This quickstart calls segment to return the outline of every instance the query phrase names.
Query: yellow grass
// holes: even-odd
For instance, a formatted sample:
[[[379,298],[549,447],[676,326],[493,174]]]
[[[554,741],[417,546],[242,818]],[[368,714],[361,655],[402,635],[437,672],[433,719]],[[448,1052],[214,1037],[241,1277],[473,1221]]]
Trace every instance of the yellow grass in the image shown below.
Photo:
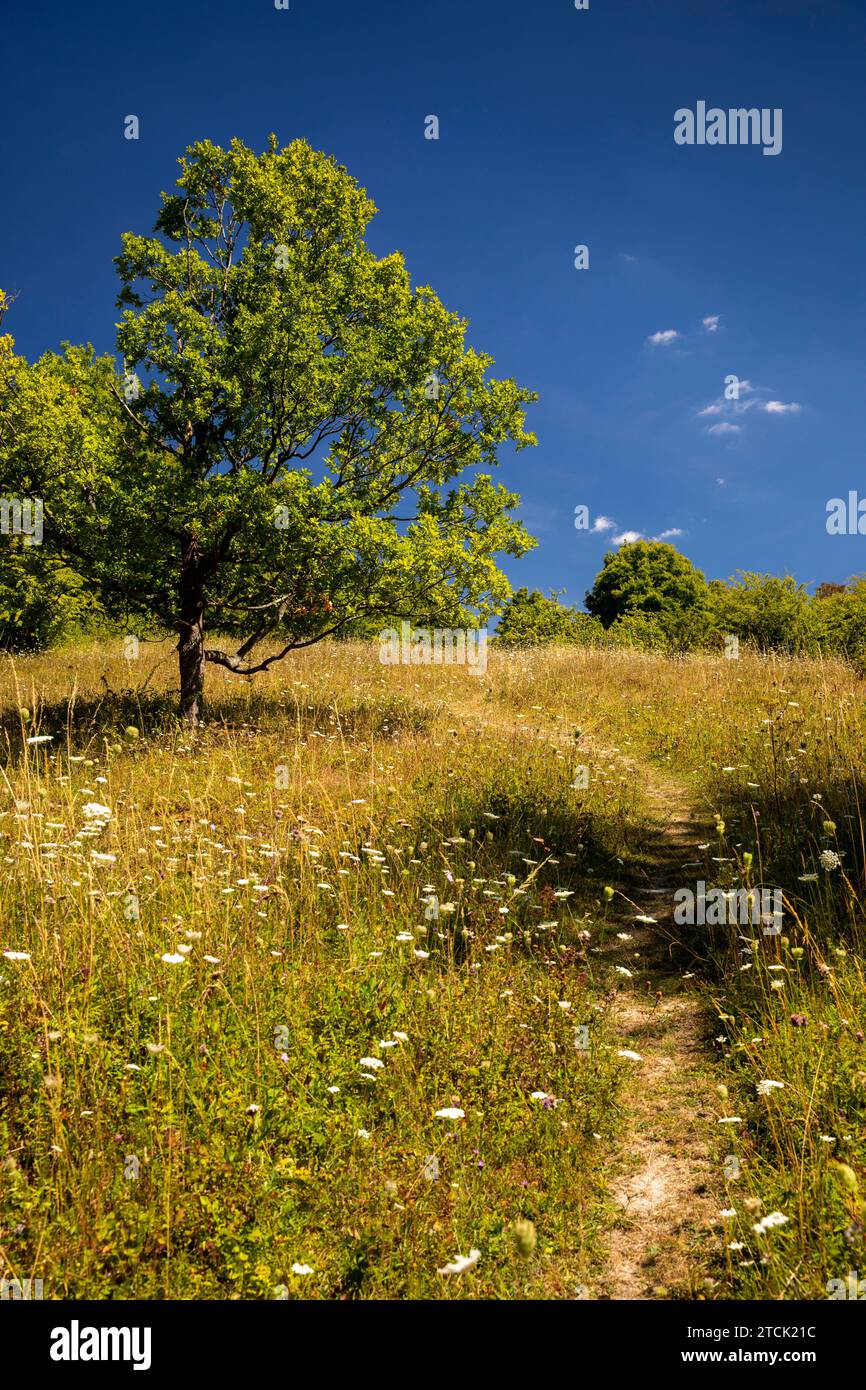
[[[3,772],[0,825],[0,1006],[0,1276],[42,1278],[46,1297],[574,1297],[603,1285],[610,1169],[629,1109],[609,1009],[616,984],[603,948],[621,924],[664,804],[652,797],[673,778],[701,812],[718,812],[726,826],[698,857],[715,883],[761,882],[785,888],[789,924],[783,939],[746,946],[728,929],[684,930],[678,955],[723,1043],[708,1044],[708,1066],[737,1099],[745,1124],[733,1137],[743,1166],[727,1200],[738,1212],[740,1253],[722,1222],[705,1232],[685,1294],[704,1284],[714,1297],[814,1296],[857,1255],[859,1197],[830,1164],[834,1156],[863,1173],[865,1076],[861,941],[863,686],[845,666],[757,659],[669,661],[633,652],[566,649],[491,655],[482,677],[460,667],[381,667],[375,646],[321,644],[250,681],[208,670],[208,724],[194,733],[174,721],[175,652],[148,645],[128,663],[119,644],[87,645],[0,665]],[[757,1236],[745,1199],[789,1216],[784,1229]],[[755,1082],[782,1071],[786,1089],[756,1098]],[[838,872],[814,868],[822,848],[841,852]],[[477,1262],[463,1273],[437,1272],[477,1249]]]

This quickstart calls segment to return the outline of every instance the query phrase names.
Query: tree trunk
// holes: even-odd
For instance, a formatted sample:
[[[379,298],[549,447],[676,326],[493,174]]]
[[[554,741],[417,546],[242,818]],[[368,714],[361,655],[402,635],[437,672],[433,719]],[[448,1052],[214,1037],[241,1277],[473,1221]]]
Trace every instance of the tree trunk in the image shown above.
[[[181,570],[179,588],[179,638],[177,648],[179,655],[180,693],[179,716],[191,725],[198,725],[202,717],[205,665],[204,642],[204,598],[200,559],[195,541],[192,537],[185,535],[182,544]]]

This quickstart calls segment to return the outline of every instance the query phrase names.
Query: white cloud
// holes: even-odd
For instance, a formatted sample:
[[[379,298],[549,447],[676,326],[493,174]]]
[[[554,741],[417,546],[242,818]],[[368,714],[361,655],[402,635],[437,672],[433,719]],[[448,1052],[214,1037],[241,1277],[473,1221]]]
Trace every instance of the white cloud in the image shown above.
[[[601,515],[595,519],[591,531],[593,533],[602,533],[615,528],[616,522],[611,518]]]
[[[721,315],[710,315],[703,318],[702,324],[707,333],[715,333],[718,329]]]
[[[715,479],[716,484],[720,486],[724,486],[726,484],[726,480],[720,476]]]
[[[646,539],[645,533],[634,530],[625,530],[612,538],[612,543],[619,546]],[[684,534],[681,528],[674,527],[665,529],[657,535],[650,537],[653,542],[660,542],[674,537],[678,537]]]
[[[647,341],[655,345],[666,345],[679,337],[678,331],[670,329],[656,332],[648,337]]]
[[[730,383],[737,387],[737,397],[733,399],[721,395],[714,401],[697,411],[697,418],[714,417],[739,417],[755,409],[774,415],[798,414],[802,408],[799,403],[764,399],[767,393],[766,387],[756,388],[748,379]],[[707,432],[714,435],[727,435],[742,432],[742,426],[730,422],[730,418],[724,418],[718,422],[708,427]]]

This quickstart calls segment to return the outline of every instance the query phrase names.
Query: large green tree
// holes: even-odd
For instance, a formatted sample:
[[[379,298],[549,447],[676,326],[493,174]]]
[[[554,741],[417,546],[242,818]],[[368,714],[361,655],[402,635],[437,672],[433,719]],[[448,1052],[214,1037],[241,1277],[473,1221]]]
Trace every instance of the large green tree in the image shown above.
[[[608,627],[623,615],[639,613],[673,615],[693,608],[703,602],[707,588],[704,575],[671,545],[652,541],[637,541],[624,544],[616,551],[605,555],[602,568],[585,600],[587,611]]]
[[[206,662],[248,675],[263,670],[295,649],[369,616],[438,617],[452,625],[492,612],[510,592],[496,554],[520,555],[534,543],[510,513],[519,500],[481,470],[496,464],[500,445],[531,445],[523,410],[534,394],[487,374],[493,359],[466,346],[466,322],[445,308],[429,287],[413,288],[400,254],[377,258],[363,240],[375,206],[342,166],[299,140],[282,149],[273,138],[260,156],[235,139],[227,150],[203,140],[186,150],[176,192],[163,195],[154,236],[125,235],[117,262],[122,284],[117,342],[125,374],[81,348],[47,356],[29,370],[21,362],[15,388],[0,397],[0,460],[21,488],[44,498],[44,544],[73,561],[111,610],[178,633],[181,714],[194,723],[201,715]],[[232,638],[231,649],[206,641],[213,631]]]

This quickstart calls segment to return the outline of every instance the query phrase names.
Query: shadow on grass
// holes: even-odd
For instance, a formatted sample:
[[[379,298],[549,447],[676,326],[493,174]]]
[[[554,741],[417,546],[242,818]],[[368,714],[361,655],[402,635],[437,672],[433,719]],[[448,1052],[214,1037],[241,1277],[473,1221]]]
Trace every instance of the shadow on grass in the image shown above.
[[[445,803],[441,803],[442,787],[428,786],[421,775],[413,788],[420,801],[437,806],[436,815],[420,816],[413,825],[417,854],[433,855],[451,885],[447,917],[440,914],[443,906],[434,898],[427,948],[437,951],[437,936],[447,942],[443,963],[458,962],[509,941],[515,950],[545,957],[558,952],[557,965],[575,967],[582,948],[579,932],[606,919],[610,907],[603,888],[620,880],[626,856],[639,855],[651,829],[634,809],[581,806],[569,784],[569,775],[538,777],[537,766],[517,769],[491,763],[483,781],[449,782]],[[462,884],[482,883],[500,890],[488,896],[463,891]]]
[[[742,845],[742,850],[752,851],[757,865],[760,856],[763,887],[781,889],[785,897],[785,920],[792,925],[791,907],[802,921],[807,921],[813,937],[831,943],[841,936],[850,942],[863,940],[866,911],[866,781],[858,770],[840,767],[817,783],[811,778],[806,786],[792,776],[756,791],[752,797],[732,788],[722,799],[721,813],[726,823],[729,842]]]
[[[11,704],[0,710],[0,751],[8,761],[20,756],[28,739],[46,741],[30,744],[31,751],[53,752],[64,747],[78,754],[107,742],[109,746],[125,740],[127,730],[136,730],[132,737],[182,736],[194,732],[178,718],[175,696],[132,689],[117,692],[109,690],[99,697],[70,697],[42,703],[23,714]],[[371,736],[394,739],[405,733],[422,733],[428,728],[433,714],[427,708],[402,698],[368,700],[361,698],[345,703],[290,693],[274,694],[240,691],[233,697],[218,697],[208,703],[201,729],[260,733],[284,731],[288,725],[302,736],[314,731],[339,731],[348,737]]]

